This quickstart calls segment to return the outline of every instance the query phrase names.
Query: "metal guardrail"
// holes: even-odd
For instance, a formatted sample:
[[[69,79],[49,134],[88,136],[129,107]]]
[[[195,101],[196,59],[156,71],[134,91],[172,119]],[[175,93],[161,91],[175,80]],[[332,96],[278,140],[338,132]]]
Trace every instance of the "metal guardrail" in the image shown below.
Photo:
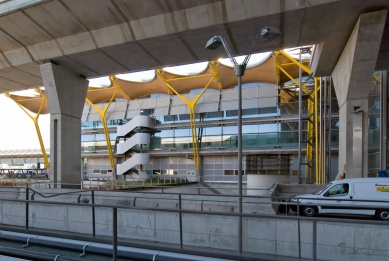
[[[295,220],[298,224],[298,234],[299,256],[301,260],[301,232],[300,223],[302,220],[307,221],[312,221],[313,225],[312,244],[312,260],[316,260],[316,254],[317,222],[323,222],[364,224],[370,224],[387,226],[387,222],[376,221],[340,219],[334,218],[330,219],[322,218],[311,218],[296,216],[281,216],[265,214],[259,214],[239,213],[191,210],[182,209],[182,202],[194,200],[196,199],[183,199],[182,196],[200,196],[197,194],[172,193],[146,192],[141,192],[141,194],[168,194],[178,196],[175,198],[166,200],[174,200],[178,201],[178,209],[171,208],[137,207],[135,204],[135,200],[142,197],[136,196],[134,199],[134,206],[115,206],[103,204],[95,204],[95,191],[89,191],[81,190],[62,193],[54,193],[50,195],[45,195],[29,187],[25,187],[25,200],[9,199],[0,199],[0,202],[4,201],[13,202],[21,202],[25,203],[25,230],[29,232],[29,225],[28,221],[30,204],[42,204],[85,207],[90,207],[92,212],[91,229],[91,234],[92,238],[95,238],[96,232],[95,208],[108,208],[112,209],[113,228],[112,233],[113,257],[115,261],[117,257],[117,209],[127,209],[145,211],[166,212],[179,214],[179,225],[180,245],[182,249],[184,247],[183,238],[182,213],[189,214],[209,215],[218,216],[255,218],[270,219],[280,219]],[[91,193],[92,201],[88,204],[58,202],[34,200],[31,200],[30,193],[31,192],[35,193],[45,198],[48,198],[63,195],[68,195],[80,193]],[[290,202],[270,202],[269,204],[281,205],[282,204],[297,205],[297,209],[299,209],[299,202],[294,203]],[[238,197],[235,195],[209,195],[212,197]],[[243,196],[249,198],[272,198],[268,196]],[[237,201],[230,201],[208,200],[214,202],[230,202],[237,203]],[[374,202],[376,201],[360,200],[364,202]],[[243,239],[239,237],[237,239],[240,243]],[[258,204],[263,204],[267,202],[258,202]],[[243,202],[246,203],[256,203],[254,202]],[[148,199],[150,197],[143,197]]]

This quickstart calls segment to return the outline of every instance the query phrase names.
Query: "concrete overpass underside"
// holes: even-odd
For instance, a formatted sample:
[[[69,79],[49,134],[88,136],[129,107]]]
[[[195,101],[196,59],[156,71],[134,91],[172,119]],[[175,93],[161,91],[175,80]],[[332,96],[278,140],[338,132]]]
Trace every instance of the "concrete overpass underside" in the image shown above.
[[[342,139],[340,147],[346,156],[342,155],[341,164],[347,165],[346,172],[364,177],[367,172],[366,130],[361,138],[351,131],[357,129],[367,130],[367,102],[365,89],[374,70],[388,69],[389,43],[388,0],[307,0],[285,1],[229,0],[165,1],[85,0],[81,1],[67,0],[12,0],[0,2],[0,92],[14,91],[44,85],[51,117],[51,129],[50,154],[53,163],[50,167],[54,182],[77,183],[81,172],[80,155],[80,133],[81,117],[88,86],[87,78],[197,62],[214,60],[226,56],[223,48],[213,52],[203,48],[208,39],[215,35],[223,35],[231,47],[233,55],[241,55],[248,51],[256,32],[268,24],[280,28],[281,36],[271,39],[260,38],[253,49],[253,53],[314,44],[317,46],[311,65],[313,76],[333,76],[341,114],[340,122],[349,122],[347,126],[343,124],[339,128],[349,139]],[[352,121],[352,110],[362,112]],[[348,95],[349,89],[360,96]],[[357,163],[356,169],[351,167]]]
[[[272,40],[260,39],[252,51],[259,52],[313,44],[325,43],[324,58],[320,62],[326,66],[320,70],[320,75],[330,75],[361,13],[389,8],[389,3],[385,0],[366,1],[362,0],[332,0],[260,1],[252,0],[238,1],[234,0],[160,1],[90,0],[80,1],[58,0],[36,0],[30,1],[14,0],[0,3],[0,92],[19,90],[43,85],[39,65],[51,61],[69,68],[79,75],[91,77],[170,66],[214,59],[226,56],[223,49],[212,52],[204,49],[206,41],[215,34],[222,34],[230,44],[233,52],[238,55],[247,52],[256,32],[265,25],[276,25],[282,32],[281,36]],[[384,69],[389,53],[388,29],[389,25],[387,20],[383,37],[376,69]]]

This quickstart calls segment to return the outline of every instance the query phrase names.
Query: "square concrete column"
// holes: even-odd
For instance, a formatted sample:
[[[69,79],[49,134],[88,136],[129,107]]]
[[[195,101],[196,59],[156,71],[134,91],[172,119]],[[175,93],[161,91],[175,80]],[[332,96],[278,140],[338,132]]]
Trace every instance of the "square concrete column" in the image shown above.
[[[367,177],[368,166],[368,127],[367,123],[368,115],[368,103],[369,89],[372,81],[381,42],[382,35],[386,20],[387,10],[373,12],[362,14],[356,24],[332,74],[336,93],[340,110],[339,113],[339,173],[343,170],[344,165],[346,165],[346,178]]]
[[[50,149],[50,180],[59,185],[56,187],[79,187],[81,180],[80,174],[82,169],[81,160],[81,118],[84,106],[89,81],[64,67],[50,63],[40,65],[41,72],[51,116],[50,121],[51,130]]]

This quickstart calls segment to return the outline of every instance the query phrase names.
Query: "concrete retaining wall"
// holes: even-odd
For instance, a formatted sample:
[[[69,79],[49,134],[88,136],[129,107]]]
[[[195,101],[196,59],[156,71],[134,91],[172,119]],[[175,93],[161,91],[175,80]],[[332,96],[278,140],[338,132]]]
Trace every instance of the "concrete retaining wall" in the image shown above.
[[[317,221],[317,260],[341,260],[345,261],[372,260],[389,260],[389,246],[386,242],[389,231],[389,227],[380,225],[352,224],[352,220],[344,220],[345,224],[322,221]],[[268,217],[270,218],[243,218],[243,252],[298,257],[298,225],[297,220],[290,220],[283,216]],[[124,238],[154,242],[158,242],[180,244],[179,214],[152,210],[118,209],[118,238]],[[236,251],[238,247],[238,217],[182,213],[183,245]],[[42,204],[37,204],[32,201],[29,205],[29,227],[87,234],[92,234],[92,208],[81,202],[79,206],[64,206],[54,205],[49,202]],[[95,191],[96,204],[104,204],[130,206],[134,205],[144,207],[169,208],[178,209],[178,195],[157,195],[138,193]],[[182,208],[192,210],[236,212],[238,207],[232,198],[219,197],[220,202],[211,202],[216,198],[207,196],[196,197],[187,195],[182,195]],[[0,225],[8,225],[25,226],[25,203],[0,201]],[[312,258],[313,250],[313,230],[314,222],[310,220],[300,220],[301,252],[303,258]],[[96,235],[112,236],[112,209],[96,207]],[[268,210],[272,211],[270,204],[264,211],[257,203],[258,199],[245,199],[245,213],[264,213]],[[35,200],[59,201],[76,203],[79,198],[79,194],[71,194],[45,199],[35,194]],[[24,189],[20,189],[19,197],[15,197],[15,193],[7,197],[25,199]],[[90,200],[90,194],[81,193],[81,199]],[[274,188],[273,193],[279,193],[278,188]],[[139,198],[141,196],[150,198]],[[49,190],[45,193],[54,191]]]
[[[342,260],[346,261],[365,260],[386,260],[389,256],[389,247],[386,242],[389,228],[377,225],[357,224],[351,224],[349,220],[345,220],[345,224],[317,221],[317,258],[321,260]],[[243,218],[243,252],[298,257],[298,224],[296,220],[276,219],[275,215],[273,219],[257,218]],[[166,212],[143,210],[126,210],[118,209],[118,237],[156,242],[179,244],[179,214]],[[183,213],[183,243],[187,246],[195,246],[236,251],[238,246],[237,231],[238,218],[234,217]],[[92,211],[90,207],[74,206],[62,206],[46,204],[36,204],[30,203],[29,220],[30,227],[88,234],[92,233]],[[0,205],[0,222],[3,225],[25,226],[25,203],[6,202],[2,201]],[[303,258],[312,258],[313,248],[313,221],[301,220],[301,252]],[[96,235],[112,236],[112,210],[107,208],[96,208]]]

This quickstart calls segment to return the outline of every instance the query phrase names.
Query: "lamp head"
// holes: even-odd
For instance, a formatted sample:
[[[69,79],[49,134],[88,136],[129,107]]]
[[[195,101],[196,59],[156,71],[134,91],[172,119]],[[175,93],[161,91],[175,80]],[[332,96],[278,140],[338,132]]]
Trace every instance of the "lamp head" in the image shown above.
[[[261,37],[271,39],[281,34],[280,30],[276,27],[272,26],[266,26],[260,30],[260,35]]]
[[[220,37],[216,36],[213,36],[212,38],[208,40],[206,45],[205,48],[207,49],[214,50],[216,49],[222,45],[222,41],[221,41]]]

